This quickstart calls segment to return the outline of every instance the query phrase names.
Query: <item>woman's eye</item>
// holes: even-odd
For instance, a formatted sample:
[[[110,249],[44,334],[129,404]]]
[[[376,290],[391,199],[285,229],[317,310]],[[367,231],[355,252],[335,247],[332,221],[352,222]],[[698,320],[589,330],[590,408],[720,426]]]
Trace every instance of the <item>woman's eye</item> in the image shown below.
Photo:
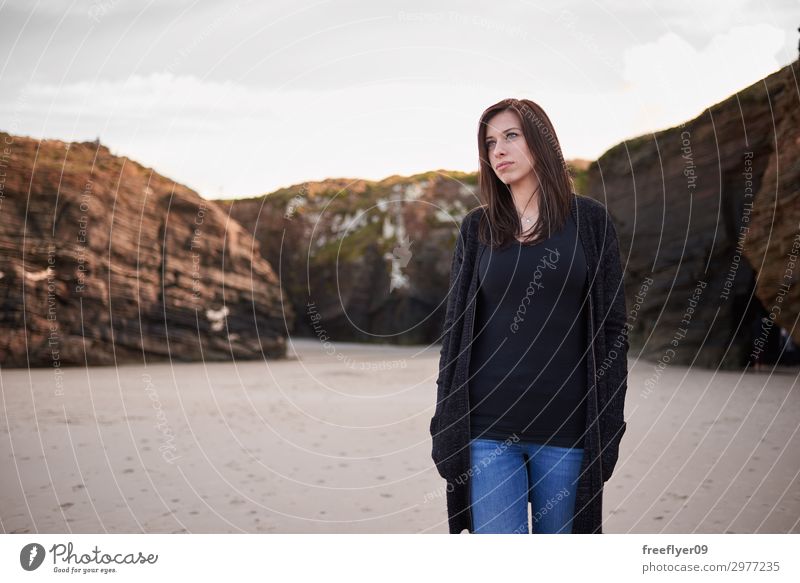
[[[507,137],[515,136],[519,135],[515,132],[509,132],[507,135]]]

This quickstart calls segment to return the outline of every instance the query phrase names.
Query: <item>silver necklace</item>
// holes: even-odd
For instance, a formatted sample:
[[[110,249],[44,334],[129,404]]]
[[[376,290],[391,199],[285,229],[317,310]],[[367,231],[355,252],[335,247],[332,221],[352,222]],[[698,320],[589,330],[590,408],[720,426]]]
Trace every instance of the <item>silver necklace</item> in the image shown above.
[[[524,222],[529,224],[533,222],[532,218],[525,217],[523,216],[525,208],[524,210],[523,208],[523,213],[518,213],[519,218],[524,221]],[[529,199],[528,204],[533,197],[539,190],[540,188],[540,184]],[[526,204],[526,209],[527,207],[527,202]]]

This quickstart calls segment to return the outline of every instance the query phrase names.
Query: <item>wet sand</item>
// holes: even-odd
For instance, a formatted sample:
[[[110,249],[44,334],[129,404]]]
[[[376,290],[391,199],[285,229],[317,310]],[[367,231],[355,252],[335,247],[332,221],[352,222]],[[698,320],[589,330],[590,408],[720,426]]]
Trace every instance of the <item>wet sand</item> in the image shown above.
[[[0,487],[0,515],[3,533],[273,532],[280,533],[447,533],[444,485],[431,463],[428,424],[434,406],[439,347],[392,347],[337,343],[329,355],[315,339],[293,340],[294,357],[286,361],[66,368],[58,378],[52,369],[4,370],[0,375],[3,403]],[[800,394],[797,370],[743,374],[669,366],[649,393],[643,388],[655,369],[653,363],[631,361],[626,417],[628,424],[615,474],[607,483],[604,501],[605,533],[800,533]]]

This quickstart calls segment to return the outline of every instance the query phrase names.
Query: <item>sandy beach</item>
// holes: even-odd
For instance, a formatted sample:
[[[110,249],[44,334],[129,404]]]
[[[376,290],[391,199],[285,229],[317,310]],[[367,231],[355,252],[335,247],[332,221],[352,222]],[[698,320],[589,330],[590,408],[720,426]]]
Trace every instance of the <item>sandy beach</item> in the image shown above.
[[[0,517],[4,533],[174,533],[272,532],[277,533],[447,533],[444,485],[431,462],[428,423],[433,412],[439,347],[390,347],[337,343],[326,350],[317,340],[291,340],[293,357],[287,361],[173,364],[62,369],[4,370],[0,374],[3,404],[0,487]],[[607,482],[604,503],[605,533],[800,533],[800,394],[797,369],[743,374],[670,366],[653,382],[655,364],[631,359],[626,411],[627,430],[614,476]]]

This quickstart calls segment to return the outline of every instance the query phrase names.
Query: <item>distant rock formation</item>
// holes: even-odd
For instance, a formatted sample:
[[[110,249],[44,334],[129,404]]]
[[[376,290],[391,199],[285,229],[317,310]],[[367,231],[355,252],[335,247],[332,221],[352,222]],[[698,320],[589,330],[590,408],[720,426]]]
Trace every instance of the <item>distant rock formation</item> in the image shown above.
[[[4,305],[0,318],[0,362],[6,367],[122,364],[132,362],[218,360],[284,357],[286,327],[293,327],[291,306],[282,293],[276,274],[240,225],[229,220],[214,203],[130,160],[112,155],[107,148],[95,143],[67,143],[51,140],[41,141],[0,133],[0,245],[0,296]]]
[[[741,91],[680,126],[623,142],[602,155],[589,169],[587,194],[605,203],[613,215],[620,234],[632,331],[629,339],[644,358],[663,363],[693,364],[708,367],[739,368],[753,359],[767,343],[775,347],[781,326],[789,331],[795,343],[800,343],[800,329],[797,325],[800,295],[800,264],[797,260],[800,245],[800,99],[796,86],[798,61]]]
[[[378,182],[339,179],[302,184],[250,199],[215,201],[259,241],[261,252],[279,271],[279,276],[297,314],[295,335],[315,337],[323,341],[353,341],[400,344],[423,344],[440,339],[452,254],[459,223],[469,210],[478,204],[476,175],[442,170],[409,177],[394,176]]]

